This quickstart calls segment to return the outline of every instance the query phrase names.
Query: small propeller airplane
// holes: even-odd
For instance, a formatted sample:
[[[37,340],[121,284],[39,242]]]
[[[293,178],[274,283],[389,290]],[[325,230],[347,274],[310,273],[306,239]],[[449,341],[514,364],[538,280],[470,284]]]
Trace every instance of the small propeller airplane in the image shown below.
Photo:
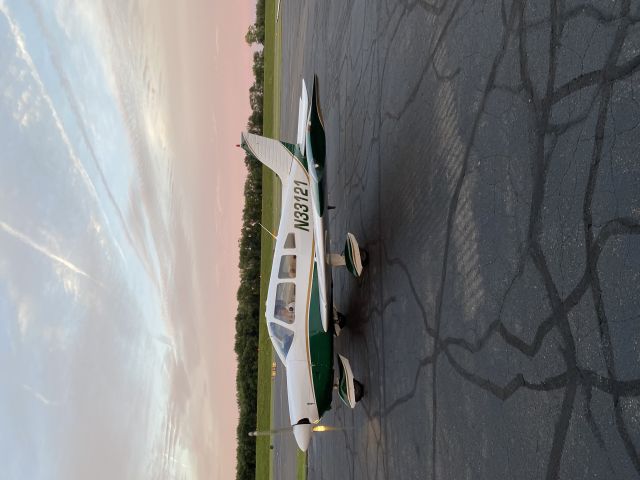
[[[244,132],[241,136],[241,147],[250,155],[271,169],[282,181],[282,206],[266,303],[266,321],[273,346],[286,371],[288,402],[291,426],[298,447],[303,451],[307,451],[313,431],[326,431],[332,428],[318,425],[323,414],[331,408],[334,379],[334,340],[346,323],[346,318],[333,306],[332,277],[331,267],[346,267],[356,278],[361,276],[369,254],[360,247],[354,235],[348,232],[343,255],[327,252],[329,235],[326,215],[328,210],[325,165],[326,146],[323,120],[319,102],[318,79],[315,75],[310,106],[304,79],[299,104],[298,128],[296,145]],[[349,361],[343,356],[338,354],[339,364],[338,394],[347,406],[353,409],[364,394],[364,386],[354,378]]]

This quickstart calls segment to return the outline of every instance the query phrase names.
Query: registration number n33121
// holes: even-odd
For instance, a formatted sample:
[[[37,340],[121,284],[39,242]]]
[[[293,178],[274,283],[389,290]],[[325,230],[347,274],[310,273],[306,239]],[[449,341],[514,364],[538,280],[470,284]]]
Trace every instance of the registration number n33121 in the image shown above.
[[[294,195],[294,209],[293,213],[294,219],[294,228],[309,232],[309,203],[308,184],[300,180],[295,180]]]

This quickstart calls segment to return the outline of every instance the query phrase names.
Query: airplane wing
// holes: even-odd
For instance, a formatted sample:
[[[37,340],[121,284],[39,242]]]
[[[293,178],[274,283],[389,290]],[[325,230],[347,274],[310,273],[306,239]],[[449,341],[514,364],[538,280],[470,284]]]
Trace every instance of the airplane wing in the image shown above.
[[[301,96],[299,102],[298,131],[297,129],[297,143],[299,147],[302,154],[305,154],[306,138],[306,127],[308,119],[308,113],[309,105],[308,94],[306,86],[304,79],[302,81],[302,89]]]

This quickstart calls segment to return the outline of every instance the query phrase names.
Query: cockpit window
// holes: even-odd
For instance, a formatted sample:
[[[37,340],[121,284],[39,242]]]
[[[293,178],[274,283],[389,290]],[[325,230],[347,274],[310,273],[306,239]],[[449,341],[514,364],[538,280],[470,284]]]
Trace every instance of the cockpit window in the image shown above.
[[[295,248],[295,237],[294,233],[290,233],[287,237],[284,246],[284,248]]]
[[[274,316],[278,319],[287,323],[293,323],[295,319],[295,283],[289,282],[284,282],[277,285]]]
[[[274,322],[270,322],[270,328],[272,335],[272,340],[275,347],[277,349],[281,352],[285,359],[290,348],[294,337],[294,333],[287,328]]]
[[[279,273],[279,278],[283,279],[286,278],[295,278],[296,274],[296,255],[283,255],[281,258]]]

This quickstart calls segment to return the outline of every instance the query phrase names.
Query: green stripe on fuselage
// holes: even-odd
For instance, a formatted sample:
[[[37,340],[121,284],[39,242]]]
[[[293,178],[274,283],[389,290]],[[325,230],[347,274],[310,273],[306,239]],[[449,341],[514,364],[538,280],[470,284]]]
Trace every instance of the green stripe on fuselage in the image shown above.
[[[298,145],[285,142],[281,141],[280,143],[288,150],[298,159],[306,171],[308,171],[308,166],[306,157],[302,153],[299,148]]]
[[[317,183],[317,188],[313,190],[316,194],[315,196],[318,214],[321,216],[324,215],[325,206],[324,199],[325,195],[324,190],[324,180],[320,179]]]
[[[316,188],[311,189],[313,190],[316,202],[315,204],[318,215],[323,216],[325,207],[324,197],[325,197],[323,176],[324,170],[324,155],[323,153],[321,164],[321,166],[316,170],[319,175],[319,181],[313,183],[316,183]],[[309,171],[308,164],[308,160],[306,156],[302,154],[302,153],[297,145],[281,141],[280,143],[291,152],[307,172]],[[314,181],[312,177],[310,181]],[[322,133],[322,134],[324,138],[324,133]],[[312,155],[311,151],[309,155]]]
[[[309,338],[312,374],[315,398],[319,416],[331,408],[332,393],[334,373],[333,370],[333,335],[330,328],[326,333],[323,328],[320,309],[318,275],[314,262],[314,269],[309,312]]]
[[[307,165],[312,162],[313,162],[318,180],[316,183],[316,188],[314,189],[316,201],[317,211],[318,215],[323,216],[325,207],[324,202],[325,193],[324,190],[324,169],[325,163],[324,140],[324,131],[320,130],[319,134],[317,129],[313,132],[309,132],[307,135]],[[312,143],[316,137],[321,137],[323,147],[321,156],[313,150]]]

